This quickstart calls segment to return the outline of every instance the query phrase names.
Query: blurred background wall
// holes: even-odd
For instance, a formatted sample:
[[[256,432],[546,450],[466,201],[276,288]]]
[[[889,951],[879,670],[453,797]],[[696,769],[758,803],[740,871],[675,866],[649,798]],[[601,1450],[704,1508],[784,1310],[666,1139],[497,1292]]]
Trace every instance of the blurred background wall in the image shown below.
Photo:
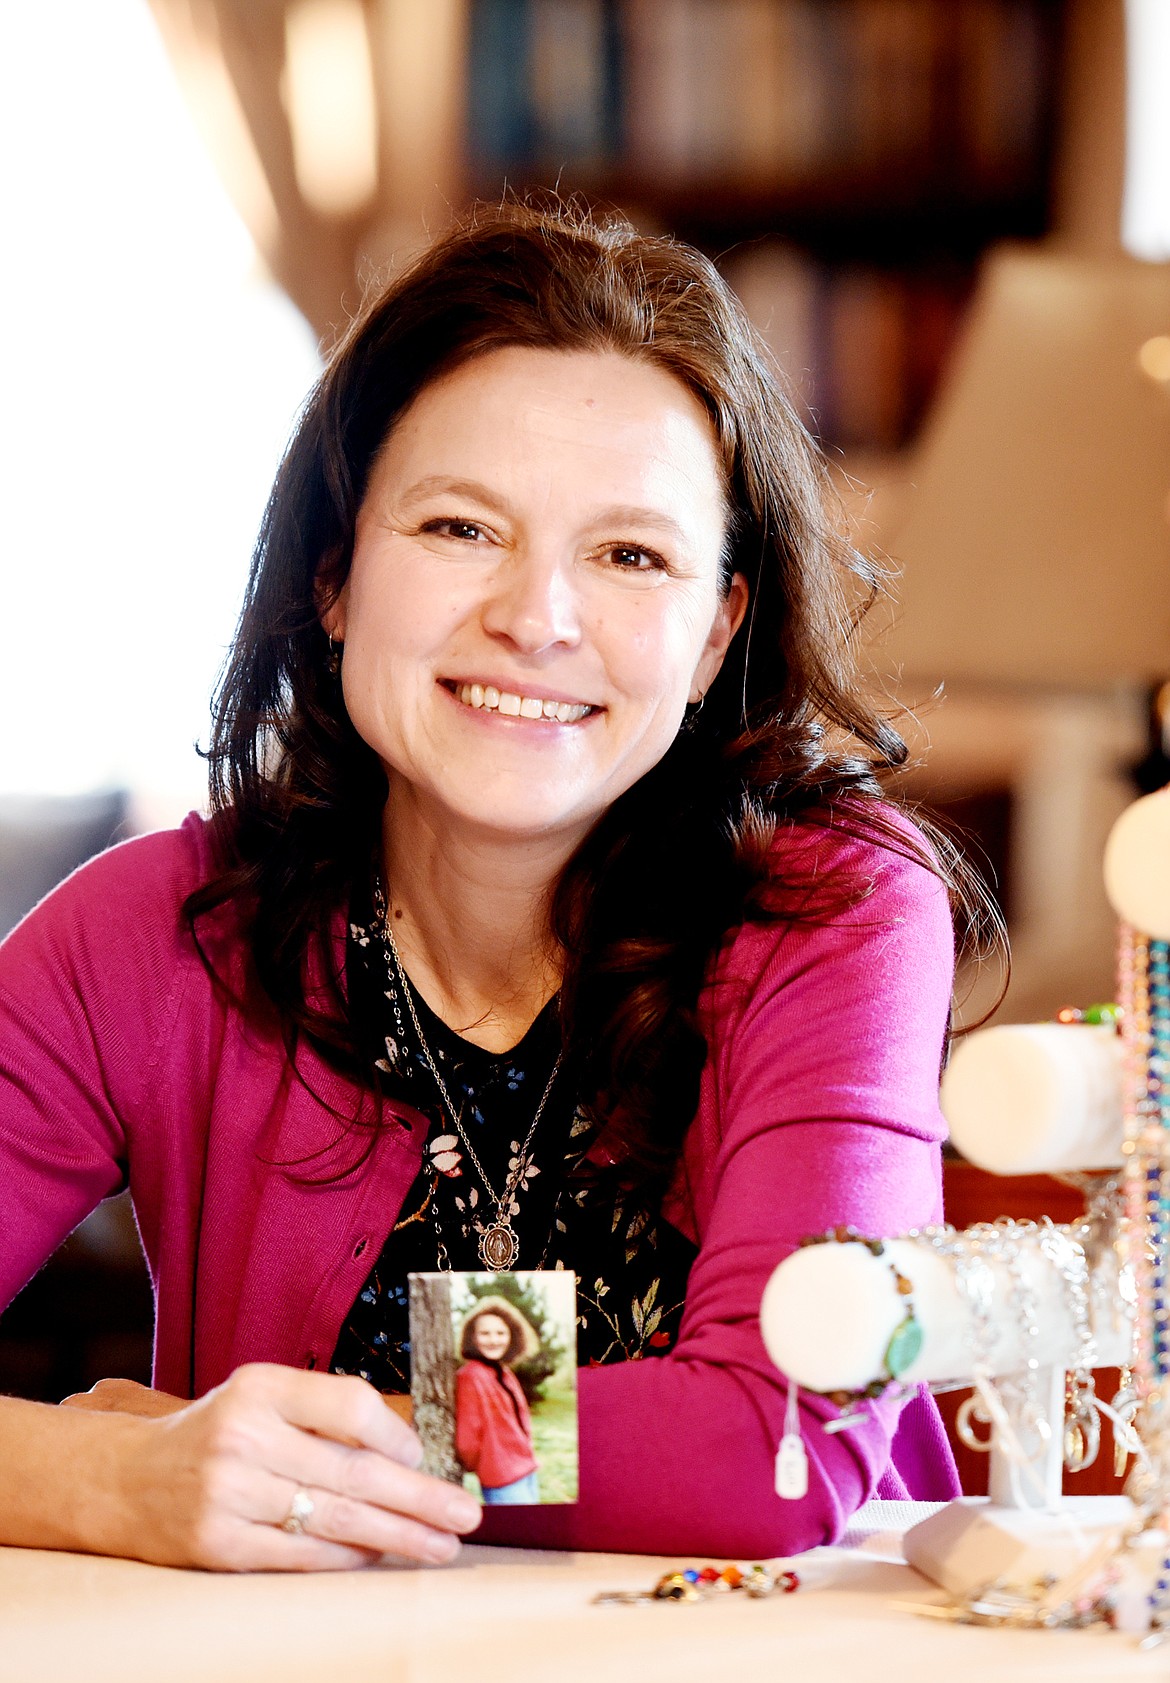
[[[231,630],[265,493],[301,397],[371,280],[405,258],[472,196],[555,186],[702,246],[738,290],[836,469],[864,545],[889,556],[898,574],[871,662],[914,745],[913,796],[960,823],[993,873],[1012,928],[1016,971],[1002,1014],[1025,1019],[1110,994],[1113,926],[1098,884],[1102,839],[1131,793],[1170,774],[1170,11],[1164,0],[654,0],[103,0],[11,1],[0,18],[0,125],[6,162],[4,557],[8,607],[0,687],[0,931],[93,848],[200,804],[209,694]]]
[[[301,396],[371,280],[405,257],[471,197],[555,185],[703,246],[737,287],[839,473],[865,543],[902,569],[874,673],[912,713],[913,793],[968,825],[987,854],[1017,938],[1011,1014],[1029,1016],[1110,988],[1110,921],[1096,881],[1100,842],[1149,743],[1151,701],[1170,666],[1167,503],[1170,447],[1170,22],[1157,0],[805,0],[108,0],[6,8],[0,69],[11,257],[0,284],[8,332],[4,449],[9,635],[1,669],[0,800],[10,823],[0,920],[8,922],[54,879],[63,849],[28,844],[70,828],[83,855],[98,837],[168,822],[201,800],[208,694],[227,645],[265,492]]]

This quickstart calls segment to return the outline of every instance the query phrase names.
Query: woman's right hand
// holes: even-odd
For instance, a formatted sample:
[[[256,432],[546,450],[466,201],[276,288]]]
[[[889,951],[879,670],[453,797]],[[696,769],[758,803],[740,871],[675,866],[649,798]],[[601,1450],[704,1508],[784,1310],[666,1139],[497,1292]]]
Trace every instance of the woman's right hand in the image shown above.
[[[307,1570],[349,1568],[369,1564],[384,1554],[423,1564],[449,1563],[459,1552],[458,1534],[477,1527],[482,1510],[468,1492],[418,1471],[422,1453],[418,1437],[365,1381],[263,1363],[242,1367],[204,1397],[158,1419],[124,1416],[114,1471],[118,1499],[96,1548],[167,1564],[231,1570]],[[305,1491],[314,1506],[300,1535],[281,1530],[297,1491]]]

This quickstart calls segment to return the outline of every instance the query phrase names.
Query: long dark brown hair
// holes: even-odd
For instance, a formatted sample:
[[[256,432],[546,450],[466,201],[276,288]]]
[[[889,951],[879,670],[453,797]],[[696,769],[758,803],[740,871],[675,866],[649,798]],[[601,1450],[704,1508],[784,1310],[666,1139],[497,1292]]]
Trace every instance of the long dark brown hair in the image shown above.
[[[618,353],[669,371],[700,400],[711,420],[724,473],[730,514],[722,586],[738,571],[750,584],[749,611],[694,726],[680,733],[660,763],[614,803],[569,862],[552,894],[551,925],[567,956],[560,1004],[567,1046],[581,1072],[584,1102],[602,1117],[620,1107],[629,1174],[657,1178],[669,1169],[694,1110],[705,1049],[695,1007],[714,949],[744,917],[782,915],[783,866],[770,851],[777,826],[800,815],[869,836],[948,877],[950,864],[879,806],[880,778],[904,762],[907,750],[895,727],[867,699],[857,669],[856,628],[881,586],[880,573],[845,536],[825,464],[787,399],[766,351],[713,264],[691,248],[570,205],[477,207],[366,303],[306,403],[266,508],[234,649],[221,680],[209,753],[212,807],[223,868],[184,904],[190,926],[229,901],[243,921],[260,998],[277,1012],[292,1058],[302,1036],[360,1085],[372,1083],[349,1024],[330,926],[372,861],[388,784],[380,762],[350,724],[318,615],[348,577],[357,515],[377,450],[422,387],[467,360],[507,346]],[[838,883],[842,903],[858,887]]]

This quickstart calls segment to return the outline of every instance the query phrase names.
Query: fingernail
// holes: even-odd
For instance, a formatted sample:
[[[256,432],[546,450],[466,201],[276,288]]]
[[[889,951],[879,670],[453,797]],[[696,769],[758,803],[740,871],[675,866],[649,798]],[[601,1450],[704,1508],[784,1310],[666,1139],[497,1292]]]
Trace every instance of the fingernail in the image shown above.
[[[460,1544],[455,1537],[436,1536],[428,1540],[425,1546],[425,1558],[436,1564],[448,1564],[456,1558],[460,1551]]]
[[[482,1512],[480,1505],[468,1496],[461,1495],[448,1503],[447,1517],[450,1524],[459,1531],[470,1530],[480,1523]]]

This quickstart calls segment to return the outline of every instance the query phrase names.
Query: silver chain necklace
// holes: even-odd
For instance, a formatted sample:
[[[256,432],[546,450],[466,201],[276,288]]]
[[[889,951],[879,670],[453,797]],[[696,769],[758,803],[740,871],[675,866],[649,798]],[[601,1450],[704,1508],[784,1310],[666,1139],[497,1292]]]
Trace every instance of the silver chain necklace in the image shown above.
[[[478,1248],[480,1259],[486,1269],[492,1272],[508,1271],[516,1264],[519,1251],[519,1240],[511,1223],[511,1205],[516,1187],[527,1165],[529,1148],[562,1065],[563,1051],[559,1052],[539,1103],[501,1194],[495,1192],[466,1132],[430,1049],[415,1008],[412,994],[392,931],[388,906],[379,884],[375,889],[375,908],[381,927],[392,981],[396,979],[426,1063],[453,1124],[490,1198],[496,1204],[496,1219],[479,1228]]]

